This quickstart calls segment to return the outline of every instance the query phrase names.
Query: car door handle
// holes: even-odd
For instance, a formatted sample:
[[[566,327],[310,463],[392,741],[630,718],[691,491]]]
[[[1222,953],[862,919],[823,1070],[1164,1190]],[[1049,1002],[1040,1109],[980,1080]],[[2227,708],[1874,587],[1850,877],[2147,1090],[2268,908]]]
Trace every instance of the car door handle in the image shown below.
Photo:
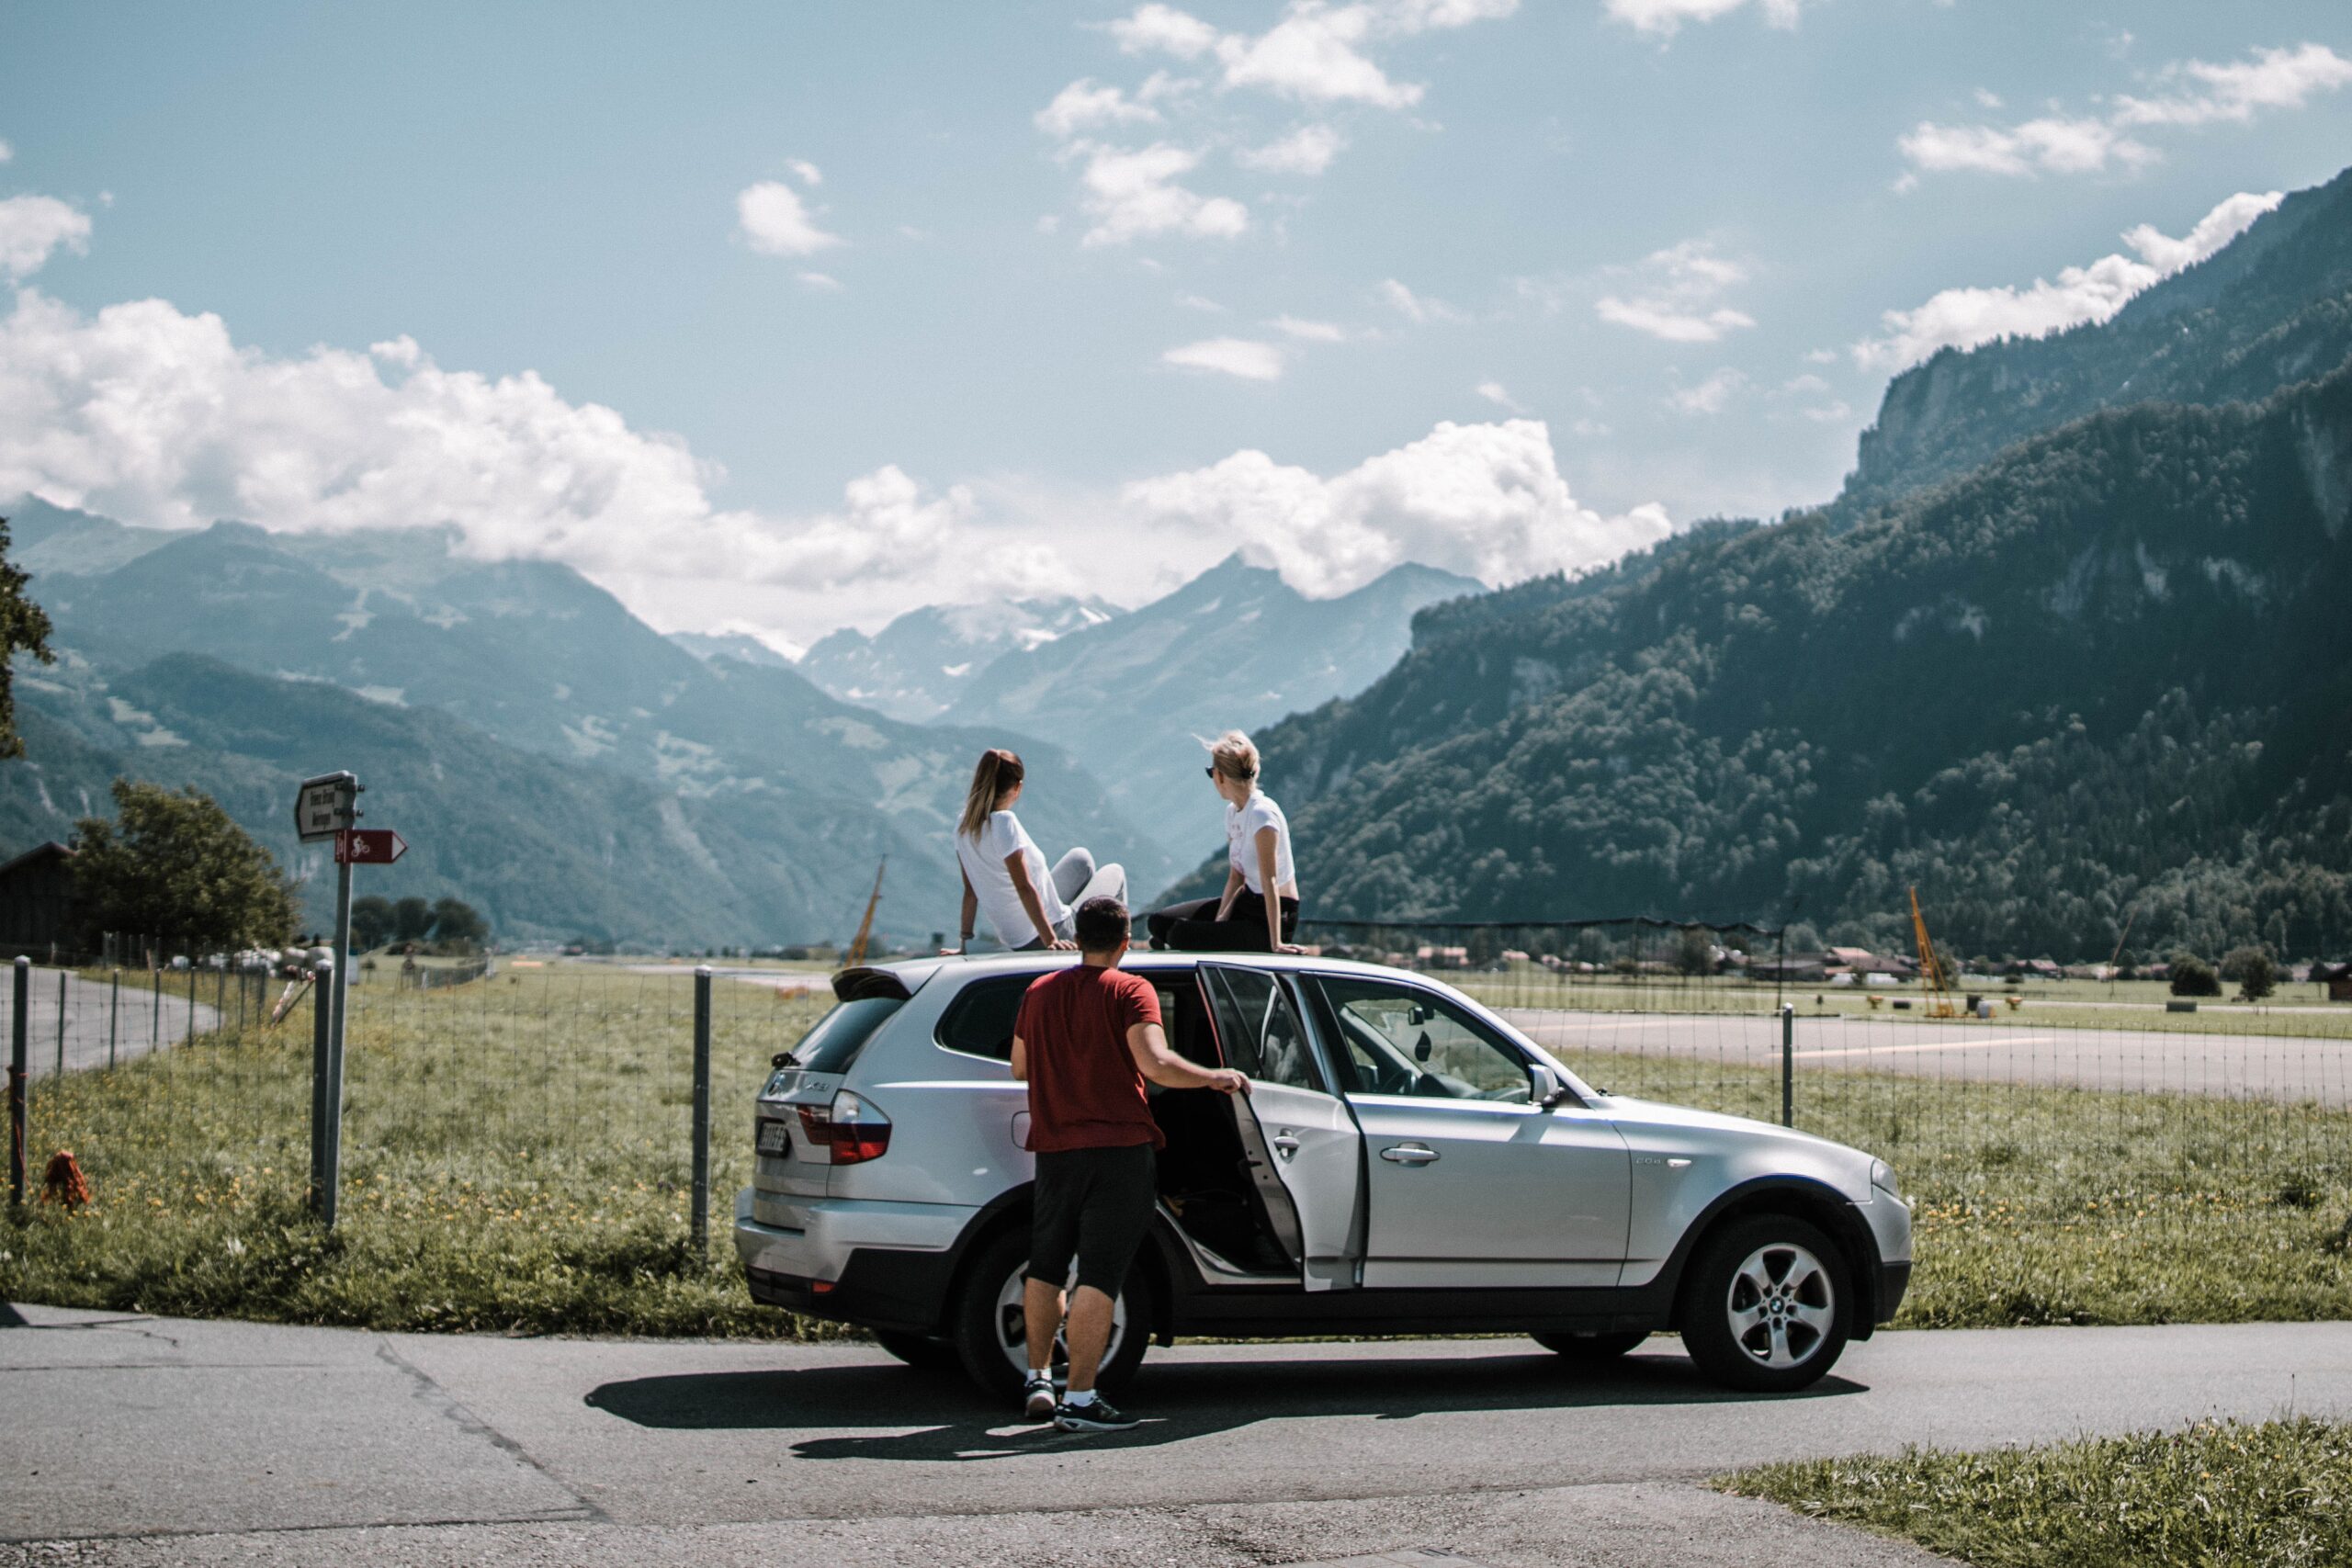
[[[1419,1166],[1435,1162],[1441,1157],[1438,1152],[1424,1145],[1415,1144],[1401,1144],[1380,1150],[1380,1157],[1390,1162],[1403,1165]]]
[[[1287,1160],[1296,1154],[1301,1145],[1299,1138],[1285,1132],[1277,1135],[1271,1140],[1272,1145],[1282,1158]]]

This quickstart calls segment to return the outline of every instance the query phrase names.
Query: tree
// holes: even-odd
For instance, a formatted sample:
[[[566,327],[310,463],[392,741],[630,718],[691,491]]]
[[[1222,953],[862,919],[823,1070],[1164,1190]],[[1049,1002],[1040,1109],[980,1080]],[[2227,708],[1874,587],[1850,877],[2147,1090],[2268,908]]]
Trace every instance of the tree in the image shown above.
[[[424,897],[412,896],[400,899],[392,907],[392,940],[404,942],[423,941],[431,931],[433,923],[431,907]]]
[[[23,742],[16,726],[11,668],[16,653],[28,653],[43,664],[54,663],[54,658],[46,642],[52,627],[45,612],[25,593],[29,576],[6,559],[10,541],[6,518],[0,518],[0,758],[16,758],[24,755]]]
[[[1674,963],[1679,973],[1686,976],[1702,976],[1712,975],[1715,969],[1714,950],[1710,932],[1697,928],[1686,928],[1680,932]]]
[[[392,902],[383,897],[371,895],[355,899],[351,908],[351,941],[354,951],[366,952],[382,946],[391,936],[395,925]]]
[[[2278,969],[2267,950],[2258,946],[2241,946],[2225,954],[2219,970],[2219,978],[2235,980],[2241,987],[2242,999],[2256,1002],[2272,994],[2276,987]]]
[[[471,952],[478,949],[489,934],[488,923],[472,907],[453,897],[444,897],[432,906],[432,934],[436,944],[448,949]]]
[[[2170,990],[2175,995],[2184,997],[2216,997],[2222,993],[2220,979],[2213,967],[2199,957],[2186,952],[2174,953],[2170,967]]]
[[[267,850],[254,841],[214,800],[193,786],[176,793],[156,784],[118,779],[111,787],[119,821],[92,817],[76,822],[74,879],[77,897],[93,929],[175,937],[202,951],[282,945],[293,936],[300,912],[294,887]]]

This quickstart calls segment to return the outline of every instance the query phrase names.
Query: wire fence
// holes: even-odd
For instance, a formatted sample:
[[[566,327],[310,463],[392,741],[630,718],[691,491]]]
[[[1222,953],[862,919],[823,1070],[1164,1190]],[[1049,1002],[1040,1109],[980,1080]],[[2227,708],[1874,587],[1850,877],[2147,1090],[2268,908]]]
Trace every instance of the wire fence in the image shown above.
[[[279,1257],[303,1246],[314,993],[299,977],[240,969],[32,971],[28,1015],[32,1179],[55,1150],[71,1149],[96,1200],[76,1230],[24,1231],[0,1258],[0,1293],[77,1279],[120,1280],[123,1300],[195,1302],[216,1276],[224,1311],[281,1290],[284,1314],[409,1325],[746,1331],[757,1321],[722,1246],[691,1255],[695,981],[688,965],[503,959],[424,985],[388,964],[353,975],[345,1059],[341,1247],[399,1283],[345,1301]],[[1916,981],[1790,984],[1748,972],[1772,935],[1737,927],[1625,921],[1526,926],[1309,926],[1303,936],[1320,950],[1429,973],[1481,999],[1604,1090],[1779,1122],[1864,1148],[1892,1162],[1918,1206],[1923,1263],[1917,1322],[2352,1313],[2352,1008],[2296,1002],[2183,1016],[2126,992],[2103,1008],[2053,982],[1992,988],[1968,1016],[1936,1017]],[[831,1003],[824,972],[747,964],[717,968],[710,992],[710,1180],[722,1239],[729,1197],[750,1179],[752,1104],[767,1068]],[[2231,1260],[2235,1280],[2188,1279],[2195,1257]],[[250,1248],[277,1248],[265,1278]]]

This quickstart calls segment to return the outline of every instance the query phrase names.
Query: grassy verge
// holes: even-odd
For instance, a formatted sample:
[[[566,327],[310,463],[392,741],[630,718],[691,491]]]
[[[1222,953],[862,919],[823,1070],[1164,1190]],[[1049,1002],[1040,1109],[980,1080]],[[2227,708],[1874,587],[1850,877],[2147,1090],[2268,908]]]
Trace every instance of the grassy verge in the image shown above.
[[[2352,1562],[2352,1426],[2304,1418],[2259,1424],[2201,1424],[2188,1430],[1973,1454],[1913,1449],[1896,1457],[1776,1464],[1736,1473],[1717,1483],[1729,1492],[1774,1501],[1804,1513],[1903,1538],[1982,1568],[2107,1568],[2125,1563],[2160,1568],[2312,1568]]]
[[[712,1249],[707,1259],[687,1248],[692,980],[553,968],[516,972],[446,991],[355,991],[347,1076],[342,1224],[329,1238],[305,1215],[311,1024],[307,1004],[276,1030],[253,1028],[33,1088],[34,1154],[74,1148],[96,1191],[95,1207],[72,1215],[40,1205],[0,1224],[0,1295],[63,1304],[400,1328],[742,1335],[826,1332],[749,1302],[727,1245],[733,1192],[749,1179],[750,1107],[768,1062],[823,1010],[793,986],[715,982]],[[2352,1315],[2352,1263],[2338,1237],[2352,1205],[2352,1114],[2253,1101],[1843,1074],[1812,1075],[1802,1085],[1798,1125],[1887,1157],[1917,1201],[1917,1270],[1899,1323],[1917,1326],[2335,1318]],[[1711,1062],[1589,1054],[1569,1065],[1620,1091],[1776,1121],[1777,1077]]]

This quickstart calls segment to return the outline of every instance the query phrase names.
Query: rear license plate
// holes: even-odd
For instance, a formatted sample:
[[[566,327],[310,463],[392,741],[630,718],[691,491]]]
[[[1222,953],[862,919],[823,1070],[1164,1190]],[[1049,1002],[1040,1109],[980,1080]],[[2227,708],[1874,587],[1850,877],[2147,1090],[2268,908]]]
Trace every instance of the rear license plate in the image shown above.
[[[761,1156],[780,1157],[789,1155],[790,1150],[789,1123],[782,1121],[763,1120],[758,1124],[757,1151]]]

